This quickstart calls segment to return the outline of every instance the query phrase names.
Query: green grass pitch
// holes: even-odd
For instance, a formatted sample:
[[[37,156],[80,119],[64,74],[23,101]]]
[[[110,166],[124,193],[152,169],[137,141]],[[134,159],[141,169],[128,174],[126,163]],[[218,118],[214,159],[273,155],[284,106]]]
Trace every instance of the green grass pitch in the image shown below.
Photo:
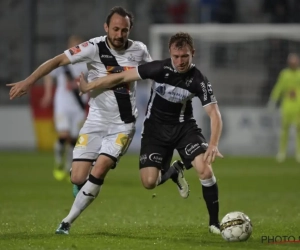
[[[300,167],[292,158],[282,164],[277,164],[273,159],[253,158],[225,158],[214,163],[214,171],[218,180],[220,196],[220,219],[228,212],[237,210],[245,212],[251,219],[254,227],[252,236],[247,242],[235,243],[227,243],[219,236],[208,233],[208,217],[199,181],[193,169],[186,172],[186,177],[189,182],[191,191],[189,198],[185,200],[180,197],[174,184],[170,181],[153,190],[145,190],[140,183],[137,156],[126,155],[115,170],[110,172],[97,199],[81,215],[71,228],[70,235],[55,235],[54,233],[59,223],[67,214],[73,201],[71,184],[66,182],[57,182],[52,177],[52,163],[53,159],[51,153],[0,153],[0,164],[1,168],[0,179],[0,249],[26,250],[61,249],[77,250],[81,249],[122,250],[144,249],[155,250],[170,250],[201,249],[206,250],[241,249],[300,249],[300,244],[295,243],[277,244],[262,243],[262,236],[294,236],[297,241],[300,234],[300,201],[299,197]]]

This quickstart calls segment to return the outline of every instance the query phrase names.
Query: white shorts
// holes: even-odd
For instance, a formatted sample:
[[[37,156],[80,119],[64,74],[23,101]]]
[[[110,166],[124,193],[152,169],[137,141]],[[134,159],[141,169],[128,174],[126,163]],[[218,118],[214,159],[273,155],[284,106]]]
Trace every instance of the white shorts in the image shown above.
[[[85,111],[76,109],[77,110],[67,111],[61,110],[55,112],[54,117],[55,127],[57,132],[62,132],[67,131],[69,132],[71,137],[73,138],[77,138],[81,127],[84,122],[85,118]]]
[[[105,119],[95,119],[94,111],[90,109],[88,117],[82,128],[81,128],[77,142],[73,151],[73,161],[88,161],[92,162],[96,160],[100,154],[105,155],[109,157],[116,162],[118,162],[119,158],[125,154],[132,140],[135,133],[135,123],[123,124],[114,124],[103,120]]]

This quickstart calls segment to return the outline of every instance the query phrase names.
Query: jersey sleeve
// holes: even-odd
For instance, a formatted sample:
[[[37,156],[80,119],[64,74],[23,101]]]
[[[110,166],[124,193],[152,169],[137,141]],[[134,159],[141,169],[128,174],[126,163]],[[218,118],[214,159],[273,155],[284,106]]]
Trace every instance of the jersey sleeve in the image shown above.
[[[73,64],[80,62],[85,62],[87,63],[93,61],[93,60],[98,53],[98,49],[99,51],[97,44],[91,40],[90,40],[75,46],[64,51],[64,52],[71,62]]]
[[[153,60],[146,45],[144,45],[144,49],[143,62],[152,62]]]
[[[153,79],[153,80],[161,74],[162,74],[163,70],[163,66],[161,61],[151,61],[153,62],[149,62],[142,65],[140,65],[137,67],[137,71],[141,79]]]
[[[201,80],[200,79],[197,83],[196,81],[196,94],[199,98],[201,102],[203,107],[213,103],[217,103],[216,97],[214,95],[211,83],[209,81],[206,77],[203,77],[201,82]]]

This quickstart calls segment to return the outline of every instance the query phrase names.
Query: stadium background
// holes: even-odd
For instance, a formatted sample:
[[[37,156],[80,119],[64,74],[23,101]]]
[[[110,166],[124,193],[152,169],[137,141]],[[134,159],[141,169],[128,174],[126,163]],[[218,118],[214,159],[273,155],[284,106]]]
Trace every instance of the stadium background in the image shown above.
[[[96,249],[119,250],[147,249],[168,250],[202,249],[209,250],[240,249],[300,249],[298,244],[268,245],[275,236],[290,236],[299,239],[300,214],[299,187],[300,167],[293,157],[281,164],[275,161],[280,120],[278,111],[270,112],[265,108],[270,91],[275,82],[279,72],[286,64],[286,57],[289,52],[300,53],[299,0],[83,0],[0,0],[0,210],[0,249],[26,250],[41,249]],[[58,182],[52,177],[53,162],[52,145],[55,139],[51,109],[43,110],[38,106],[43,90],[41,82],[34,87],[29,95],[12,101],[8,98],[9,89],[4,84],[22,80],[41,63],[64,50],[68,36],[74,34],[80,35],[87,39],[104,34],[103,25],[109,9],[116,5],[122,5],[134,13],[136,20],[131,35],[131,39],[140,40],[147,44],[154,59],[167,57],[167,40],[170,33],[181,30],[191,32],[195,40],[196,51],[195,62],[211,80],[223,117],[224,129],[219,148],[226,158],[214,162],[214,172],[217,178],[220,192],[220,218],[230,211],[243,211],[250,216],[255,229],[249,241],[239,244],[229,244],[220,237],[209,234],[207,228],[208,217],[199,182],[193,170],[185,172],[192,192],[187,200],[181,199],[171,180],[155,190],[145,190],[140,183],[138,169],[138,155],[141,126],[149,93],[149,84],[141,83],[138,87],[137,99],[140,115],[137,124],[138,129],[129,153],[121,161],[116,170],[110,172],[98,198],[80,217],[72,227],[71,234],[67,237],[56,236],[54,232],[60,221],[68,212],[73,201],[71,184],[66,181]],[[208,138],[209,125],[199,101],[195,99],[194,104],[195,116]],[[288,153],[293,156],[294,141],[292,132]],[[262,237],[269,239],[262,243]]]
[[[270,91],[275,82],[279,72],[285,65],[288,52],[299,52],[300,42],[297,9],[300,5],[295,1],[275,1],[283,11],[279,16],[269,1],[199,0],[186,1],[182,0],[142,1],[127,0],[121,3],[134,13],[136,19],[131,35],[132,39],[140,40],[147,44],[154,59],[168,57],[167,40],[172,31],[185,30],[187,24],[195,40],[196,54],[195,62],[211,80],[223,114],[224,128],[220,148],[226,155],[274,155],[277,149],[279,118],[278,112],[269,113],[265,108]],[[13,102],[8,101],[8,90],[3,83],[18,81],[25,77],[42,62],[61,52],[65,49],[67,36],[77,33],[87,39],[104,34],[103,25],[108,9],[119,4],[119,1],[67,1],[57,1],[54,6],[51,0],[29,0],[25,1],[11,0],[2,0],[0,4],[0,28],[1,32],[0,51],[1,60],[0,65],[0,115],[1,119],[0,142],[0,149],[51,150],[55,136],[51,118],[52,110],[39,108],[39,100],[43,90],[40,84],[36,86],[30,96],[24,97]],[[137,97],[140,116],[137,125],[137,133],[130,148],[130,152],[139,152],[139,137],[146,104],[149,94],[148,84],[139,84]],[[209,125],[198,100],[194,100],[195,116],[207,136]],[[293,132],[289,146],[289,154],[294,153]],[[217,36],[224,29],[225,34]],[[274,29],[276,34],[267,32]],[[159,30],[158,34],[152,32]],[[156,27],[166,25],[168,27]]]

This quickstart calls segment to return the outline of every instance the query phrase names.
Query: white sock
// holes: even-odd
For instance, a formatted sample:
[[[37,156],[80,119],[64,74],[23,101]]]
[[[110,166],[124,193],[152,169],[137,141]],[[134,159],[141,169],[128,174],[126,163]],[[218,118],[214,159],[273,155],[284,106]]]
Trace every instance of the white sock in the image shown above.
[[[81,213],[83,211],[92,203],[99,193],[100,191],[101,185],[98,185],[93,183],[89,181],[86,182],[86,183],[81,189],[77,195],[70,211],[67,217],[63,219],[63,222],[73,223]]]
[[[64,145],[59,142],[59,140],[57,140],[55,144],[54,151],[55,158],[55,162],[57,165],[61,165],[63,160],[64,148],[65,148]]]
[[[69,172],[71,168],[73,159],[73,145],[71,145],[69,144],[67,148],[66,160],[65,169],[66,172]]]
[[[160,184],[161,180],[161,171],[159,171],[159,174],[156,182],[156,186],[158,186]]]
[[[205,179],[203,180],[199,179],[202,185],[206,187],[210,187],[214,185],[216,183],[216,179],[214,175],[209,179]]]

